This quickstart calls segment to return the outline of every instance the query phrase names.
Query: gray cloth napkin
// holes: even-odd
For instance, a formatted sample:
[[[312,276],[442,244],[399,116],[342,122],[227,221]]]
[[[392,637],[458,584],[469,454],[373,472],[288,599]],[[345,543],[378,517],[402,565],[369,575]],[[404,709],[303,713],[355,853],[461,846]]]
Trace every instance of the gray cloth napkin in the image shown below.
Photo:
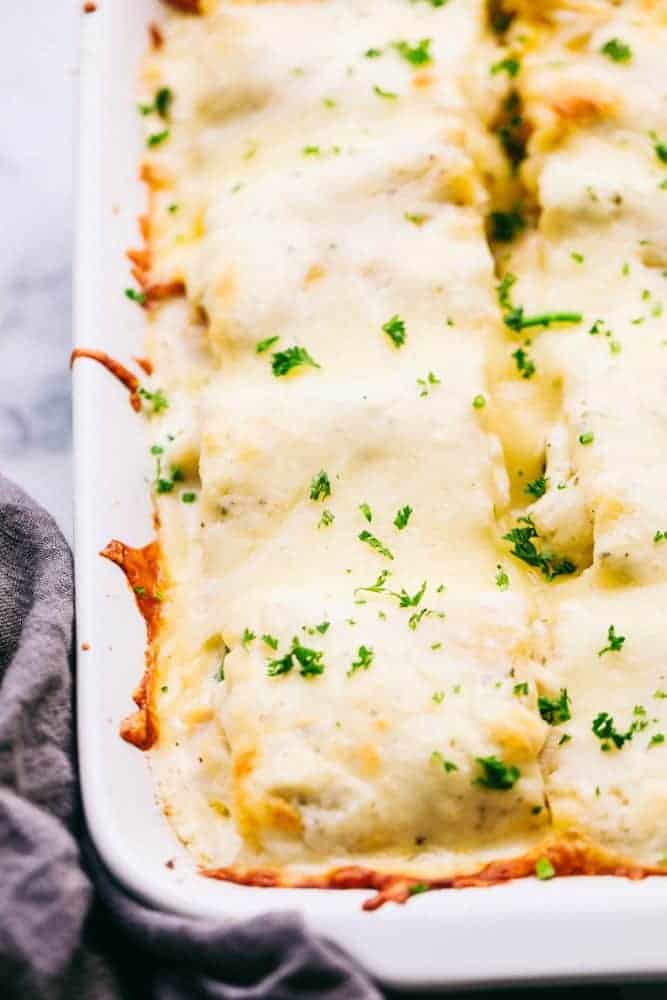
[[[70,550],[49,515],[9,481],[0,476],[0,996],[25,1000],[189,1000],[208,997],[217,1000],[316,1000],[380,1000],[381,995],[363,970],[336,946],[309,933],[298,913],[273,914],[238,923],[195,921],[150,910],[123,892],[105,871],[87,837],[79,809],[73,728],[72,691],[73,580]]]

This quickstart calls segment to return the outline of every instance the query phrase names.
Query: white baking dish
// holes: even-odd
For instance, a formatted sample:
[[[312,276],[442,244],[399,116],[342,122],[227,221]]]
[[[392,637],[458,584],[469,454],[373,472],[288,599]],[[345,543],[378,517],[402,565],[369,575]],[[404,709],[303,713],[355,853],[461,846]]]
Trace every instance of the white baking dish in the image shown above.
[[[199,877],[156,806],[146,759],[118,737],[118,722],[131,709],[130,694],[143,669],[144,627],[120,570],[97,555],[111,537],[142,546],[152,537],[146,442],[139,418],[129,409],[126,391],[97,365],[79,360],[74,375],[76,537],[79,749],[85,815],[97,848],[113,874],[134,894],[155,906],[178,913],[239,919],[269,910],[299,909],[312,927],[352,951],[380,980],[402,987],[430,986],[449,987],[608,977],[657,977],[667,974],[663,921],[667,908],[667,881],[658,878],[636,883],[608,878],[564,879],[546,883],[530,880],[492,888],[437,892],[416,897],[404,908],[391,904],[374,913],[362,912],[363,891],[271,890],[236,886]],[[75,344],[104,349],[125,363],[141,352],[143,315],[122,293],[129,280],[124,251],[139,241],[135,217],[144,207],[144,192],[136,176],[141,151],[135,99],[136,68],[145,45],[147,23],[161,14],[156,0],[103,0],[97,12],[84,16],[78,237],[75,300]]]

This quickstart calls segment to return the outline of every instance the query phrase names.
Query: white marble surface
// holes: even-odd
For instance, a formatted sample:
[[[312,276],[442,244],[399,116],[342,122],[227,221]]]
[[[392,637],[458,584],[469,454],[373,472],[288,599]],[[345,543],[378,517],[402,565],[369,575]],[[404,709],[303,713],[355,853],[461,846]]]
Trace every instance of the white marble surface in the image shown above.
[[[4,238],[0,241],[0,470],[25,488],[55,515],[62,529],[71,537],[71,451],[69,355],[71,335],[71,268],[73,221],[72,166],[74,151],[74,99],[76,94],[79,20],[82,5],[76,0],[2,0],[0,14],[0,204],[2,208]]]

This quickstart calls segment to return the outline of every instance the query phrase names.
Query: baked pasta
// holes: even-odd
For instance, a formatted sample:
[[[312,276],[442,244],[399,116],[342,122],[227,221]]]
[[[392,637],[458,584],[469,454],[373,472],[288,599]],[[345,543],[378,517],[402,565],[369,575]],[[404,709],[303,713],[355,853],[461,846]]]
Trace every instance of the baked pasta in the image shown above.
[[[143,66],[141,106],[148,144],[142,172],[151,193],[144,248],[131,254],[139,287],[128,294],[148,309],[147,377],[133,387],[148,424],[159,542],[142,554],[114,545],[107,553],[125,567],[151,626],[148,669],[123,735],[149,750],[159,798],[179,837],[207,875],[265,885],[374,886],[395,900],[429,887],[476,884],[522,875],[659,873],[667,851],[667,629],[667,513],[662,493],[667,463],[667,330],[663,316],[667,259],[667,5],[661,0],[560,0],[487,4],[477,0],[204,0],[171,4]]]

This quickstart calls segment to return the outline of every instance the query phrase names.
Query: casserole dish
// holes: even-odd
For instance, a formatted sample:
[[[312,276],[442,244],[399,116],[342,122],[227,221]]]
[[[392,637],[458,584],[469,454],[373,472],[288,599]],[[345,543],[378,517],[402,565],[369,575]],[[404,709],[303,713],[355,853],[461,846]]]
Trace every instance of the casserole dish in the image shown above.
[[[270,909],[298,908],[311,926],[353,952],[380,980],[406,988],[425,986],[450,987],[581,978],[657,976],[667,968],[662,952],[659,918],[666,892],[660,879],[638,883],[602,878],[524,881],[478,891],[429,893],[403,907],[387,906],[375,914],[361,912],[364,891],[271,890],[218,883],[201,878],[155,804],[148,766],[118,736],[118,722],[127,713],[128,695],[140,673],[145,642],[144,629],[121,575],[98,554],[112,536],[135,546],[145,545],[153,535],[147,485],[150,474],[144,441],[121,388],[95,366],[79,365],[74,373],[75,407],[79,741],[84,805],[91,832],[102,858],[116,877],[142,900],[174,912],[239,919]],[[143,319],[121,292],[127,283],[126,248],[136,242],[136,216],[144,209],[144,192],[135,175],[142,142],[134,113],[137,72],[149,22],[160,13],[155,3],[118,0],[85,18],[76,293],[76,346],[106,351],[126,363],[142,351]]]

